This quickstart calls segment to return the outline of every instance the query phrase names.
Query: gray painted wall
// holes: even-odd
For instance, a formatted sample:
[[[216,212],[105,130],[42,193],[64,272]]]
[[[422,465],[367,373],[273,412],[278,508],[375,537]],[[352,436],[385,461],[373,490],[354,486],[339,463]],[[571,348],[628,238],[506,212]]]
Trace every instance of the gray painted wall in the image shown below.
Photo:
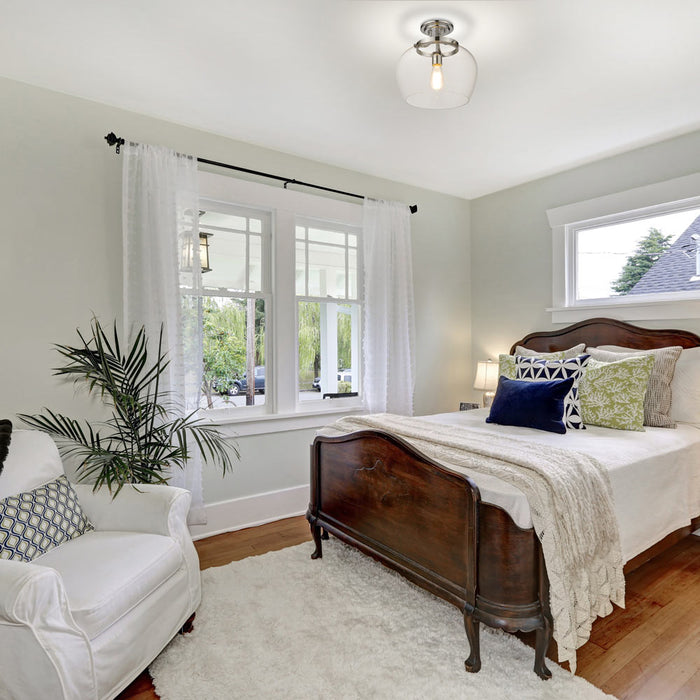
[[[3,213],[0,277],[3,304],[2,319],[0,416],[38,412],[43,405],[76,416],[97,416],[101,410],[66,383],[50,376],[58,358],[51,344],[74,342],[76,327],[86,328],[93,312],[106,322],[121,321],[122,297],[121,196],[121,160],[102,138],[109,130],[134,141],[163,144],[179,151],[372,196],[419,204],[419,211],[412,219],[417,334],[416,413],[428,413],[452,410],[470,394],[470,260],[469,203],[464,200],[311,161],[141,115],[0,78],[0,209]],[[301,485],[308,481],[308,447],[314,431],[307,430],[240,438],[242,460],[233,476],[223,481],[212,469],[205,473],[205,499],[207,503]]]
[[[632,151],[471,201],[471,259],[473,360],[486,359],[508,351],[512,343],[532,331],[562,327],[551,322],[551,314],[544,309],[552,307],[552,235],[545,211],[549,209],[686,175],[700,171],[700,131]],[[649,327],[676,327],[700,332],[700,319],[681,319],[638,323]]]

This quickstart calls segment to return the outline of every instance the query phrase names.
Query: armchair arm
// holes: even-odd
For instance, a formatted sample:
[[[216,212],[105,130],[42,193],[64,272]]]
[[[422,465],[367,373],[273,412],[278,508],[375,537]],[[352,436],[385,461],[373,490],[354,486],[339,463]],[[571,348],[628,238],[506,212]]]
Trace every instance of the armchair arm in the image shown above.
[[[60,576],[54,569],[19,561],[0,560],[0,649],[0,697],[17,698],[35,697],[70,698],[97,698],[97,692],[91,648],[88,638],[73,620]]]
[[[58,574],[55,570],[21,561],[11,560],[0,560],[0,622],[16,623],[21,624],[31,617],[33,608],[37,603],[37,596],[42,593],[50,595],[55,589],[62,588]]]
[[[142,532],[177,537],[186,526],[187,518],[191,496],[187,490],[166,485],[144,484],[124,487],[114,499],[107,489],[93,491],[92,486],[83,484],[73,484],[81,506],[96,530],[104,530]]]

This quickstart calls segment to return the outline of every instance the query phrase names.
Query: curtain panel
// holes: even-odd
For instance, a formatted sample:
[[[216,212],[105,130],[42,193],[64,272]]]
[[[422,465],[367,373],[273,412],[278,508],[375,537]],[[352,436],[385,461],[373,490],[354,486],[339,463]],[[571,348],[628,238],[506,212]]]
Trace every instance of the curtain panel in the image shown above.
[[[364,273],[363,298],[364,318],[363,351],[364,367],[363,391],[370,413],[387,412],[412,416],[415,378],[415,342],[413,286],[409,207],[404,203],[365,199],[363,213],[363,255]]]
[[[202,334],[200,297],[196,294],[201,284],[201,268],[199,260],[199,205],[196,158],[180,154],[163,147],[144,144],[127,144],[123,150],[123,204],[124,328],[128,338],[140,327],[145,326],[153,353],[162,325],[164,347],[167,351],[170,362],[163,376],[163,387],[182,414],[198,409],[202,379]],[[199,454],[193,453],[184,470],[173,470],[169,483],[188,489],[193,495],[188,521],[191,525],[206,523],[202,489],[202,461]],[[189,251],[189,268],[181,270],[184,249]],[[192,290],[191,294],[183,295],[180,288]]]

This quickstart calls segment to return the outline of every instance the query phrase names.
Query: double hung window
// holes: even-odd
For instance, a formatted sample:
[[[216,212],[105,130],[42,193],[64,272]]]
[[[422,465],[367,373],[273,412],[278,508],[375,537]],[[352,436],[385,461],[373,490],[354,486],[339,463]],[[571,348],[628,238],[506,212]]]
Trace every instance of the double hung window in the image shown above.
[[[220,411],[217,420],[262,419],[290,417],[361,407],[361,228],[362,208],[358,205],[200,172],[200,232],[208,245],[208,270],[203,268],[201,285],[204,374],[202,407]]]

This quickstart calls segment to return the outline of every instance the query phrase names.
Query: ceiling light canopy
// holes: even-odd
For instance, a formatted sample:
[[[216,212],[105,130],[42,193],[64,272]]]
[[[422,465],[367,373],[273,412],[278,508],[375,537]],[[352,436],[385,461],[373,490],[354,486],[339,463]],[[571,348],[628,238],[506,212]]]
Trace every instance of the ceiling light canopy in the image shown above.
[[[450,21],[443,19],[434,19],[423,22],[420,29],[429,38],[418,41],[403,54],[397,66],[397,79],[402,96],[412,106],[429,109],[444,109],[462,106],[468,102],[474,89],[477,75],[477,64],[472,54],[461,46],[455,39],[445,37],[455,28]]]

